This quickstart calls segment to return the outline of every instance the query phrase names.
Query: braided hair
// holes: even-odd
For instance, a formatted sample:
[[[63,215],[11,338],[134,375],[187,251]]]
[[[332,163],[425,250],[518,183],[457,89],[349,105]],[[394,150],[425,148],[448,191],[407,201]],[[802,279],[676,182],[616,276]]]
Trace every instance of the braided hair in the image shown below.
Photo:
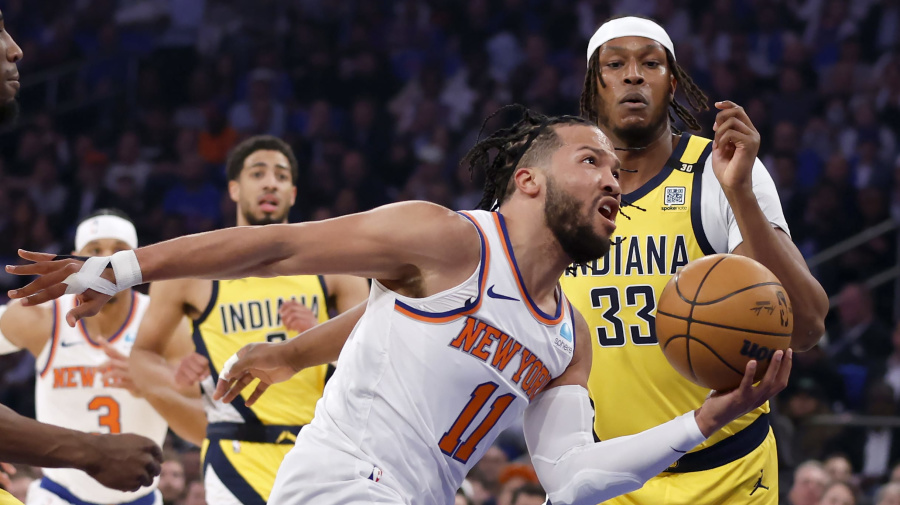
[[[606,88],[599,62],[599,48],[590,57],[580,100],[581,115],[589,119],[595,124],[599,124],[598,106],[599,86]],[[707,95],[701,90],[683,68],[678,65],[673,55],[668,49],[664,49],[666,54],[667,66],[671,69],[676,80],[680,85],[690,107],[697,112],[709,110]],[[673,132],[680,133],[674,125],[675,115],[691,130],[698,131],[702,129],[698,121],[689,109],[673,98],[670,103],[671,108],[669,115]]]
[[[513,193],[512,177],[517,167],[533,165],[542,161],[562,145],[557,135],[552,127],[556,125],[578,125],[595,126],[595,124],[581,117],[565,115],[561,116],[546,116],[530,110],[518,103],[502,107],[486,118],[479,133],[479,138],[489,120],[503,112],[514,111],[522,113],[521,119],[510,127],[502,128],[485,138],[478,141],[462,159],[460,164],[467,165],[473,177],[476,169],[482,169],[485,175],[484,194],[477,208],[490,211],[495,210]],[[495,149],[497,154],[490,155]]]

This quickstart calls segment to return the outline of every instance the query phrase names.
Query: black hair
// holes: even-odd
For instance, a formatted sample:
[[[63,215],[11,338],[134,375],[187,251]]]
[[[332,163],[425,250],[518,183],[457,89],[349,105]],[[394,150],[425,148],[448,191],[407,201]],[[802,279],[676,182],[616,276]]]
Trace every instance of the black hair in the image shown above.
[[[511,504],[514,505],[517,503],[519,496],[525,495],[526,496],[536,496],[546,498],[546,491],[538,484],[529,482],[524,484],[513,492],[511,499]]]
[[[530,110],[518,103],[502,107],[485,119],[481,131],[490,120],[501,112],[516,111],[522,114],[521,119],[510,127],[502,128],[485,138],[478,141],[461,160],[461,164],[467,165],[473,176],[476,169],[481,168],[485,175],[484,194],[477,208],[485,210],[496,210],[512,192],[511,178],[518,166],[524,164],[539,163],[559,147],[561,143],[553,128],[557,125],[577,125],[594,126],[594,124],[583,118],[575,116],[546,116]],[[493,149],[497,151],[492,160],[491,153]]]
[[[95,211],[80,221],[79,224],[99,216],[113,216],[121,218],[133,224],[134,224],[128,215],[124,212],[118,209],[112,208],[102,208]]]
[[[590,57],[580,100],[581,115],[591,120],[594,124],[598,124],[599,119],[598,110],[598,100],[599,90],[598,86],[606,87],[602,74],[602,70],[599,65],[599,47]],[[688,102],[688,104],[694,111],[699,112],[709,110],[708,97],[696,84],[683,68],[678,65],[673,54],[665,48],[667,63]],[[702,129],[698,121],[691,111],[672,97],[670,104],[669,118],[673,124],[676,115],[691,130],[698,131]],[[627,16],[616,16],[609,19],[609,21]],[[628,16],[635,17],[656,21],[643,16]],[[672,130],[678,134],[678,129],[672,124]]]
[[[281,139],[270,135],[260,135],[250,137],[243,141],[231,150],[226,163],[226,174],[229,181],[238,180],[245,161],[252,153],[262,150],[269,150],[281,152],[288,159],[292,176],[292,181],[296,186],[299,176],[299,171],[297,159],[290,145]]]

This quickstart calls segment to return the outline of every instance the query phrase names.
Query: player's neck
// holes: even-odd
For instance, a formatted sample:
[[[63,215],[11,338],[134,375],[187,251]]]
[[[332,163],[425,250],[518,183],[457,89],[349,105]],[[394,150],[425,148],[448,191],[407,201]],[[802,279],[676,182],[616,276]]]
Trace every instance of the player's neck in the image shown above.
[[[242,212],[238,211],[236,218],[236,226],[253,226],[247,220]],[[286,216],[279,224],[286,224],[289,222]]]
[[[99,338],[109,339],[124,325],[132,310],[132,306],[134,298],[132,290],[129,289],[118,294],[109,302],[101,308],[100,312],[96,316],[83,319],[86,328],[91,338],[95,340]]]
[[[623,169],[619,175],[619,183],[623,194],[628,194],[638,189],[648,182],[662,170],[680,139],[679,135],[672,135],[667,123],[666,128],[645,148],[640,150],[615,151],[622,164]]]
[[[556,307],[556,288],[559,280],[570,261],[551,231],[546,227],[544,215],[536,209],[522,209],[527,206],[510,201],[501,208],[515,260],[527,291],[541,309],[552,314]]]

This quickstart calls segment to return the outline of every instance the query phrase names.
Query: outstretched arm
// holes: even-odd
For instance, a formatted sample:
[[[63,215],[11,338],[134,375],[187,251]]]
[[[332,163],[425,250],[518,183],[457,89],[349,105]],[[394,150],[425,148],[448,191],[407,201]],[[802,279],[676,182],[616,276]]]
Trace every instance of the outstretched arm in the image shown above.
[[[480,245],[475,229],[465,218],[443,207],[423,202],[405,202],[386,206],[370,211],[329,220],[299,224],[233,228],[178,238],[135,250],[136,261],[125,250],[117,271],[130,273],[127,277],[131,283],[180,278],[232,278],[311,274],[348,274],[379,279],[401,291],[411,285],[421,297],[455,285],[471,273],[479,261]],[[42,276],[26,287],[9,292],[12,298],[26,298],[31,305],[61,296],[67,289],[66,278],[82,269],[82,261],[70,259],[56,262],[51,255],[22,252],[24,258],[37,261],[30,265],[7,266],[7,272],[22,275],[38,275]],[[95,314],[109,297],[92,288],[99,274],[107,281],[117,280],[108,268],[99,272],[81,272],[91,288],[82,294],[83,302],[66,317],[71,326],[79,318]],[[105,288],[100,291],[121,290],[121,284]]]
[[[590,371],[591,346],[588,328],[581,316],[577,315],[575,357],[565,373],[550,383],[526,409],[524,423],[525,438],[536,472],[552,503],[556,505],[592,505],[640,488],[647,480],[661,472],[730,421],[752,410],[786,386],[791,364],[791,354],[776,353],[763,380],[756,387],[752,385],[756,367],[755,360],[748,363],[741,386],[730,392],[712,394],[700,409],[634,435],[594,443],[591,428],[594,414],[585,385]]]
[[[21,416],[4,406],[0,405],[0,424],[3,428],[0,432],[0,460],[8,462],[49,468],[66,467],[83,470],[106,486],[125,491],[132,491],[151,484],[155,476],[159,474],[162,457],[161,449],[149,439],[132,434],[118,435],[94,435],[46,424]]]

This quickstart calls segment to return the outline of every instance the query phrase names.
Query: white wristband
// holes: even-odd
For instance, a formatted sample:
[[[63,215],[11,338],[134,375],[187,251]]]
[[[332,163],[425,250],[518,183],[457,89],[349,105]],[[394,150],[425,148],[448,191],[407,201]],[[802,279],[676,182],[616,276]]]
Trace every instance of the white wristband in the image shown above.
[[[66,294],[79,294],[89,289],[110,296],[139,284],[142,282],[142,274],[135,254],[133,250],[118,252],[109,257],[92,257],[87,259],[79,271],[66,278],[63,283],[67,284]],[[102,278],[102,273],[111,262],[116,279],[116,284]]]
[[[125,250],[116,253],[110,257],[110,261],[115,274],[117,291],[122,291],[142,283],[142,273],[134,250]]]

